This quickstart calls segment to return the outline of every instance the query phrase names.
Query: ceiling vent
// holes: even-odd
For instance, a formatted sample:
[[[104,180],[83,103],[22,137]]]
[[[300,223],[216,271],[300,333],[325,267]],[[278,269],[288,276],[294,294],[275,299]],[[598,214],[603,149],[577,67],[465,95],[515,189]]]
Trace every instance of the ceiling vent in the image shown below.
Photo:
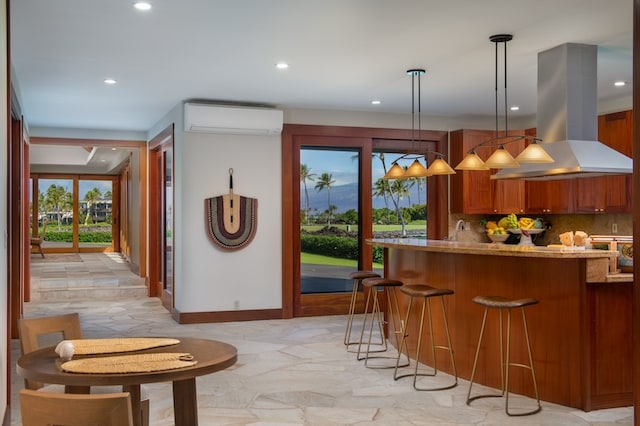
[[[228,106],[224,106],[207,104],[185,103],[184,108],[184,132],[192,132],[249,135],[278,135],[282,132],[283,120],[283,111],[274,109]]]

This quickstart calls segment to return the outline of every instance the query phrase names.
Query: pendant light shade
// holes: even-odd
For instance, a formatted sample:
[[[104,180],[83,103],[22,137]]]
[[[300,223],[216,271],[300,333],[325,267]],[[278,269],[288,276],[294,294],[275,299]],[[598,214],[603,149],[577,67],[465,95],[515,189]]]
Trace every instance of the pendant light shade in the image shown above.
[[[439,175],[446,175],[455,174],[455,172],[447,162],[440,157],[434,160],[426,171],[428,176]]]
[[[549,155],[539,143],[534,139],[516,158],[517,163],[550,163],[554,162],[553,158]]]
[[[480,158],[474,150],[471,150],[455,168],[456,170],[460,170],[477,171],[489,170],[489,168],[485,165],[484,161]]]
[[[424,177],[429,176],[427,169],[422,165],[418,159],[415,159],[411,165],[407,168],[404,174],[404,177],[407,178]]]
[[[493,152],[491,156],[485,161],[485,166],[493,169],[514,168],[519,167],[519,164],[513,157],[504,147],[503,145],[500,145],[497,150]]]
[[[386,179],[403,179],[405,174],[405,171],[403,167],[398,164],[394,162],[392,166],[384,176],[383,178]]]

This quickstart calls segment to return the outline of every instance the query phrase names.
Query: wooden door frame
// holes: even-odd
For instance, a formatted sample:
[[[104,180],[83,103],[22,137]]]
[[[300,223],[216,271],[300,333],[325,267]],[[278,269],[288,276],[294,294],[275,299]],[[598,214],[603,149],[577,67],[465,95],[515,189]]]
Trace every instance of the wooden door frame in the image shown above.
[[[282,141],[282,267],[283,274],[282,295],[282,318],[335,313],[346,313],[342,306],[348,306],[350,294],[340,295],[306,295],[303,299],[299,292],[300,283],[299,240],[300,219],[299,209],[300,203],[299,176],[300,162],[298,152],[301,138],[312,138],[319,142],[326,139],[326,146],[340,146],[340,140],[350,143],[344,147],[361,147],[361,158],[370,158],[374,149],[379,148],[383,141],[398,140],[398,151],[416,149],[411,142],[415,136],[413,130],[332,126],[298,125],[285,124],[283,128]],[[441,238],[447,234],[448,221],[447,208],[448,181],[446,176],[437,176],[428,179],[427,184],[428,201],[427,205],[429,217],[427,235],[431,238]],[[433,143],[436,151],[447,154],[448,133],[444,131],[431,131],[425,130],[420,132],[420,140]],[[365,191],[360,191],[361,225],[364,230],[360,235],[363,240],[371,237],[371,218],[365,212],[371,209],[372,198],[363,195]],[[364,177],[371,181],[371,161],[362,161],[360,180]],[[316,304],[335,306],[340,312],[321,312],[324,308],[318,310]],[[362,244],[362,255],[366,257],[370,247]]]
[[[165,308],[171,313],[175,313],[175,289],[172,285],[172,290],[170,294],[165,291],[163,283],[160,280],[160,271],[162,264],[161,256],[164,256],[162,249],[163,245],[158,232],[161,227],[161,217],[157,214],[150,214],[148,218],[148,239],[149,247],[148,251],[149,275],[149,288],[150,296],[160,297]],[[147,154],[148,158],[149,192],[149,212],[157,212],[161,210],[162,199],[158,189],[164,174],[158,167],[159,154],[163,153],[163,148],[170,146],[173,151],[174,145],[174,124],[171,124],[151,139],[148,144]]]

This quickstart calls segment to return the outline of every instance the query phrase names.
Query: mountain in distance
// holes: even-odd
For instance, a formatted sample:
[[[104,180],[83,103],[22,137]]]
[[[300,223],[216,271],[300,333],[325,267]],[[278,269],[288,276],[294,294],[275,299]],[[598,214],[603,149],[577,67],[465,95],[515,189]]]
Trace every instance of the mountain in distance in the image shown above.
[[[331,188],[331,204],[337,206],[337,213],[343,213],[348,210],[358,208],[358,183],[350,183],[350,184],[335,186]],[[312,214],[320,213],[326,210],[328,206],[327,193],[326,188],[319,192],[312,187],[314,186],[308,186],[309,202],[309,207]],[[410,191],[410,197],[405,197],[400,201],[401,207],[409,207],[409,199],[412,204],[425,203],[425,192],[418,197],[418,189],[416,184]],[[386,207],[384,201],[384,197],[373,197],[373,208],[377,209]],[[301,210],[304,210],[305,202],[304,187],[301,185]],[[390,200],[389,208],[393,209],[393,205]]]

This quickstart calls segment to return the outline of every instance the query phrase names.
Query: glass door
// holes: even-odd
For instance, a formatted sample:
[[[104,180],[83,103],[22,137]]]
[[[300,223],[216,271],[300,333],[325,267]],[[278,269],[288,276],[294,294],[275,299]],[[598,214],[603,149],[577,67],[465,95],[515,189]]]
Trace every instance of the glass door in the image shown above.
[[[74,248],[74,202],[75,194],[73,178],[63,177],[41,178],[37,179],[37,212],[38,210],[37,224],[32,225],[38,227],[37,235],[41,235],[45,238],[42,245],[44,250],[52,251],[72,251]]]
[[[173,294],[173,199],[173,189],[172,185],[173,177],[173,168],[172,149],[170,148],[163,151],[162,160],[163,179],[162,206],[163,217],[161,234],[162,236],[162,242],[163,260],[161,270],[164,291],[169,294]]]
[[[114,238],[119,232],[118,219],[119,215],[118,182],[115,177],[106,176],[35,174],[31,176],[32,190],[30,196],[30,216],[31,236],[43,239],[41,246],[45,252],[72,252],[111,251],[115,249]]]
[[[300,151],[300,191],[301,197],[300,216],[300,278],[301,294],[351,292],[352,282],[348,277],[350,272],[358,269],[360,253],[359,244],[359,171],[360,153],[356,150],[322,149],[304,146]]]
[[[99,248],[104,249],[113,247],[113,182],[110,180],[103,180],[83,179],[81,178],[79,182],[79,218],[78,216],[79,226],[78,239],[80,248]]]

